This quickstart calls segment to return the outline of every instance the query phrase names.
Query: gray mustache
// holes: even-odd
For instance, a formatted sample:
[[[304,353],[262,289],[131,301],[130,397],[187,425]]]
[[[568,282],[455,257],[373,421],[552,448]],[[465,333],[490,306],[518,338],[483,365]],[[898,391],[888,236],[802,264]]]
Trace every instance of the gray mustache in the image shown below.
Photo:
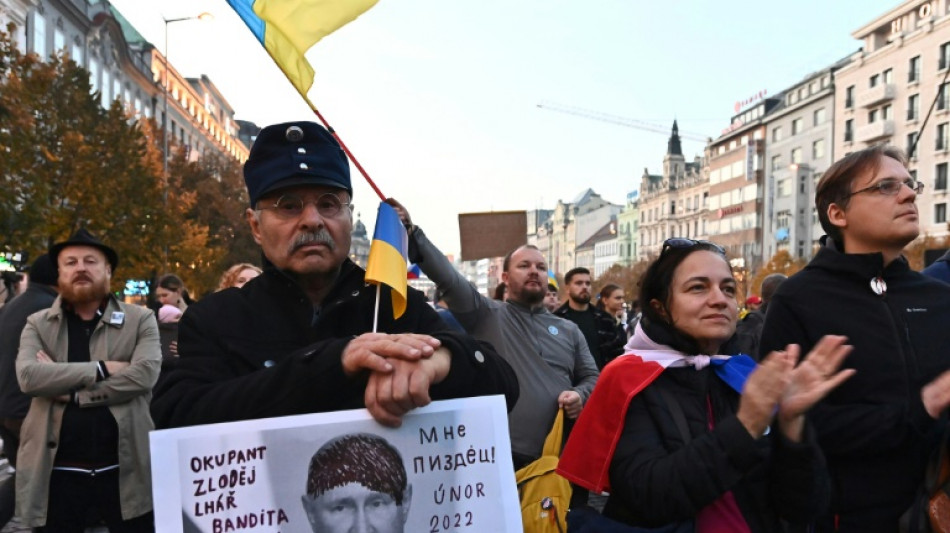
[[[336,245],[333,239],[329,233],[325,228],[320,229],[320,230],[313,232],[302,233],[297,236],[292,243],[290,249],[291,254],[301,247],[313,244],[325,244],[331,251],[335,250]]]

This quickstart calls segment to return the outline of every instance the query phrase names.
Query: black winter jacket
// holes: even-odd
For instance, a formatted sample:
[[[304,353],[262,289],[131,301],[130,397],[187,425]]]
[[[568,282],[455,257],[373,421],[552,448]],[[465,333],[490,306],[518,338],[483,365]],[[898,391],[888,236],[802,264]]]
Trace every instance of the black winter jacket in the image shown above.
[[[189,307],[179,323],[179,361],[158,384],[153,396],[152,413],[157,428],[164,428],[364,407],[365,377],[346,378],[341,363],[342,352],[353,336],[372,331],[376,287],[364,283],[364,271],[348,260],[343,264],[337,282],[325,299],[314,326],[314,308],[302,289],[288,277],[272,267],[240,289],[227,289],[207,297]],[[406,312],[396,321],[390,312],[380,311],[378,331],[389,333],[424,333],[436,337],[452,352],[451,369],[447,377],[429,390],[432,400],[504,393],[509,410],[518,397],[518,384],[513,372],[488,343],[481,343],[464,334],[449,330],[420,292],[410,289]],[[391,310],[389,291],[383,291],[379,309]]]
[[[658,527],[668,524],[689,522],[704,508],[731,489],[742,514],[753,533],[781,532],[780,517],[792,523],[806,523],[820,515],[826,508],[830,490],[824,461],[811,429],[806,425],[803,441],[799,443],[788,442],[778,430],[755,440],[735,417],[740,396],[716,376],[710,366],[698,371],[689,367],[667,369],[630,402],[621,436],[610,466],[611,493],[604,511],[605,516],[639,527]],[[681,407],[692,439],[685,443],[660,390],[665,388]],[[713,413],[714,429],[708,430],[707,396]]]
[[[911,270],[903,257],[884,267],[882,254],[843,254],[827,243],[803,271],[793,276],[780,287],[770,303],[760,345],[760,355],[796,342],[805,355],[824,334],[846,335],[854,348],[843,365],[858,371],[809,412],[829,465],[834,490],[831,511],[820,530],[829,530],[837,514],[841,531],[868,532],[896,532],[898,517],[911,505],[929,454],[934,447],[935,433],[941,426],[926,413],[920,396],[921,388],[950,367],[950,286]],[[878,296],[871,288],[871,279],[880,276],[886,284],[886,292]]]
[[[616,357],[622,354],[627,340],[622,326],[617,323],[615,319],[605,312],[593,305],[589,305],[588,310],[594,317],[594,321],[597,332],[597,339],[586,339],[592,354],[598,354],[594,358],[598,368],[600,370]],[[553,312],[556,316],[570,320],[568,311],[570,308],[568,303],[565,303]]]
[[[24,419],[29,409],[32,398],[21,391],[15,369],[15,363],[20,343],[21,334],[26,325],[27,317],[34,313],[51,307],[57,296],[56,290],[52,287],[29,281],[27,289],[0,309],[0,418]]]

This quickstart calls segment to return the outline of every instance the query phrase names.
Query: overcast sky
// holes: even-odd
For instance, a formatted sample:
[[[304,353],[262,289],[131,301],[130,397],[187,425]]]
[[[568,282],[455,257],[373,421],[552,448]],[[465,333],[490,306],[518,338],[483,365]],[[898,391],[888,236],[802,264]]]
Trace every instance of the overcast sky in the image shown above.
[[[762,2],[758,1],[699,1],[593,0],[586,2],[559,0],[381,0],[373,9],[316,45],[308,55],[317,75],[310,97],[362,163],[384,194],[405,203],[414,220],[446,254],[459,251],[457,214],[482,211],[552,208],[559,199],[568,202],[589,187],[613,203],[623,204],[627,193],[638,188],[644,168],[660,174],[671,122],[677,118],[681,132],[715,137],[729,122],[735,103],[763,91],[773,94],[861,48],[850,33],[900,4],[896,0]],[[207,73],[234,109],[237,117],[261,125],[312,118],[312,113],[234,12],[223,0],[112,0],[114,5],[157,48],[164,49],[164,17],[175,18],[211,11],[215,17],[211,22],[189,21],[169,24],[168,60],[189,78]],[[537,108],[541,102],[582,108],[658,125],[664,133],[626,127]],[[356,208],[371,235],[379,199],[353,169]],[[683,148],[688,159],[702,154],[703,143],[684,139]]]

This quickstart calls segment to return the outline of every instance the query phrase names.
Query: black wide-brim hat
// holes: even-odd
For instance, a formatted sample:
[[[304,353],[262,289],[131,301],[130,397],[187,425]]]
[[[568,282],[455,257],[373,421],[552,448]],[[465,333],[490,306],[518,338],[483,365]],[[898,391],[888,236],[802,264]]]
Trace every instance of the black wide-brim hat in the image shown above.
[[[96,248],[103,252],[110,264],[114,273],[119,262],[117,253],[110,247],[103,243],[84,228],[81,228],[65,241],[57,243],[50,247],[49,251],[49,255],[53,262],[58,267],[58,256],[63,249],[70,246],[88,246]]]

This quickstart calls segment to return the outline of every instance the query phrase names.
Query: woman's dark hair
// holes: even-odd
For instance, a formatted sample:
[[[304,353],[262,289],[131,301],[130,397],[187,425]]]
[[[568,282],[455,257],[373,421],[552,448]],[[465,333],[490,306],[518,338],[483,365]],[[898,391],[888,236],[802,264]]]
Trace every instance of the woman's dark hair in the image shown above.
[[[602,288],[599,293],[596,305],[600,310],[605,310],[605,306],[604,301],[608,298],[617,290],[622,288],[618,285],[613,283],[609,283]]]
[[[493,295],[493,299],[503,301],[505,296],[505,292],[507,288],[506,282],[500,282],[496,287]]]
[[[669,320],[669,304],[671,300],[671,286],[676,269],[691,254],[698,251],[709,251],[721,256],[721,248],[714,244],[694,241],[694,245],[687,247],[665,247],[659,258],[649,265],[640,282],[639,300],[642,305],[641,325],[648,337],[657,343],[664,344],[689,355],[696,355],[702,353],[696,340],[675,328]],[[653,300],[661,302],[666,314],[666,318],[652,305]],[[722,255],[723,261],[727,259]]]
[[[184,285],[182,280],[178,276],[174,274],[166,274],[159,279],[158,286],[167,290],[172,291],[181,291]]]

